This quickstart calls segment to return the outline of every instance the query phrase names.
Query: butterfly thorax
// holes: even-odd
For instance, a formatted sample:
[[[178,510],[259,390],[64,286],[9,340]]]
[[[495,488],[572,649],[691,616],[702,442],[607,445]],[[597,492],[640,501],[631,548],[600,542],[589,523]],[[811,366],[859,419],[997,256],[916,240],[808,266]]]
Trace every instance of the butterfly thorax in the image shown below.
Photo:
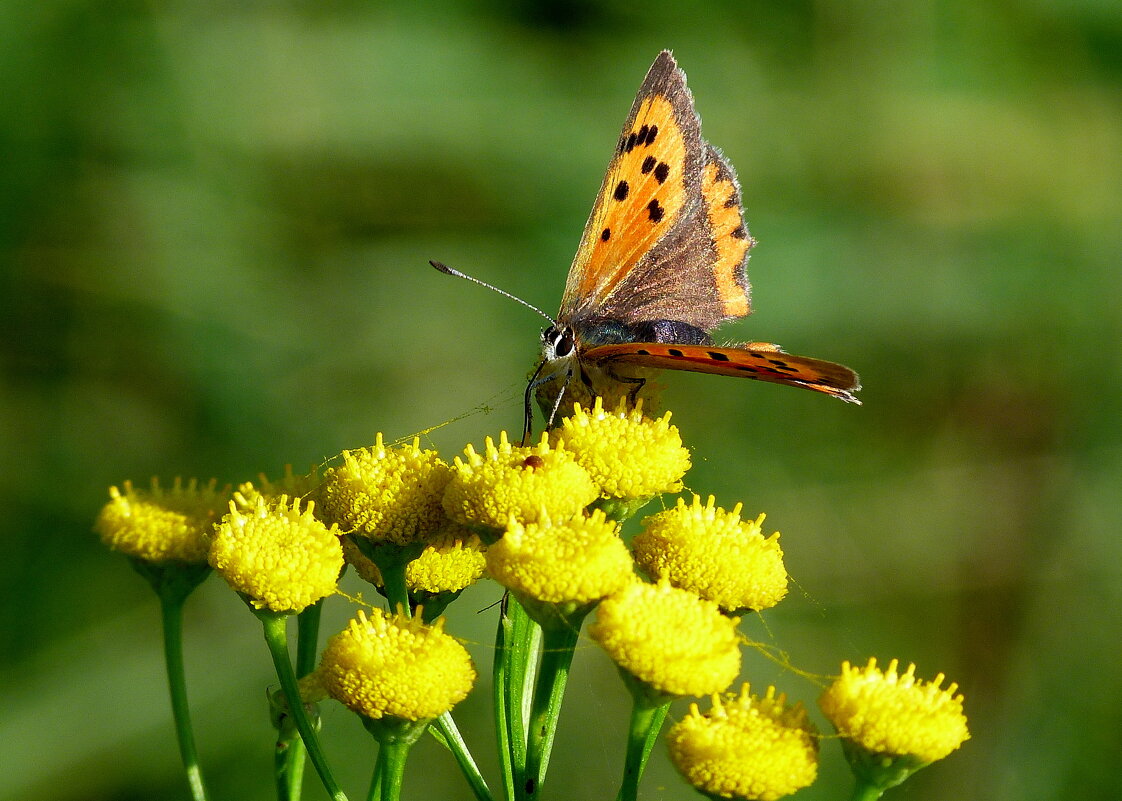
[[[574,350],[579,351],[602,345],[642,342],[655,342],[700,345],[714,344],[712,338],[705,330],[681,321],[665,319],[631,322],[602,318],[577,319],[571,323],[559,322],[542,331],[543,353],[547,360],[567,356]]]

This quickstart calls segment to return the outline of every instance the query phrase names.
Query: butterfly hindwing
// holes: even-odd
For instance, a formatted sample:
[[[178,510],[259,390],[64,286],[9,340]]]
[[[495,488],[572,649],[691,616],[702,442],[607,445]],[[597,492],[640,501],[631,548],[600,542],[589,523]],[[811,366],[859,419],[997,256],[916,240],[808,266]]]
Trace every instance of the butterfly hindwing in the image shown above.
[[[752,347],[743,348],[665,343],[621,343],[590,348],[581,355],[585,361],[604,370],[614,363],[633,364],[649,368],[682,370],[741,377],[801,387],[828,394],[852,403],[861,404],[853,393],[860,389],[859,378],[850,368],[830,362],[786,353],[774,346],[761,343],[749,343]]]
[[[655,251],[658,244],[695,215],[700,203],[701,170],[706,156],[700,136],[700,125],[683,74],[668,51],[663,51],[655,60],[640,89],[625,124],[586,227],[566,283],[559,319],[568,320],[606,316],[605,309],[630,300],[622,285],[631,283],[632,272],[639,263]]]

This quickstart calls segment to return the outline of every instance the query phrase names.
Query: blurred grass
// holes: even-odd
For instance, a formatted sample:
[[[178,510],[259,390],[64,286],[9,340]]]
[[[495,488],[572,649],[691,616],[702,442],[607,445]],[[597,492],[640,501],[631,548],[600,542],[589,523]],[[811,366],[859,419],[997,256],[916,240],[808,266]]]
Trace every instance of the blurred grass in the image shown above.
[[[1122,692],[1114,633],[1120,630],[1121,320],[1122,176],[1122,12],[1111,2],[713,3],[686,11],[674,3],[539,3],[171,2],[50,0],[0,4],[0,286],[3,542],[0,617],[0,799],[183,798],[154,632],[157,608],[139,579],[97,545],[89,526],[111,483],[182,474],[236,481],[318,462],[381,431],[398,438],[468,414],[430,436],[446,455],[519,422],[519,397],[540,321],[506,300],[433,273],[425,261],[438,257],[552,311],[619,126],[647,65],[661,47],[671,47],[689,75],[706,134],[738,167],[758,248],[751,261],[756,314],[722,334],[781,342],[792,351],[847,362],[863,375],[862,409],[778,387],[687,375],[667,377],[667,404],[695,452],[691,489],[761,512],[781,531],[797,590],[781,607],[745,628],[807,670],[829,674],[842,658],[899,657],[962,683],[975,738],[959,753],[910,782],[910,798],[1113,798]],[[262,701],[268,663],[247,615],[212,581],[188,612],[190,671],[204,757],[216,797],[264,798],[270,756]],[[571,798],[601,798],[615,784],[626,703],[606,660],[591,647],[576,662],[587,691],[567,705],[555,767]],[[448,759],[430,747],[406,789],[417,797],[465,797]],[[489,665],[488,591],[464,598],[456,630]],[[365,781],[370,749],[339,710],[327,710],[328,723],[348,729],[335,745],[353,787]],[[817,687],[757,656],[745,676],[813,703]],[[800,798],[837,798],[847,778],[836,749],[826,744],[822,781]],[[691,798],[659,756],[644,787],[648,798]],[[490,739],[482,686],[464,710],[484,760]]]

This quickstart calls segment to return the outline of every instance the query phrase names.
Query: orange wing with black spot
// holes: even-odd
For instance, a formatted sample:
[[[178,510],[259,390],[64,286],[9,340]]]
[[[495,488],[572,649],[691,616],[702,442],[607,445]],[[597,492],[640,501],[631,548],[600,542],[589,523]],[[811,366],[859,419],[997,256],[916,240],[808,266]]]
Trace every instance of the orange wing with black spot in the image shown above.
[[[698,121],[684,75],[668,51],[662,51],[651,66],[630,111],[598,195],[568,277],[559,315],[559,321],[606,315],[608,308],[631,309],[636,298],[622,290],[634,290],[633,270],[653,253],[661,242],[696,216],[701,194],[701,172],[706,158]],[[630,314],[616,319],[640,319]]]
[[[583,354],[584,360],[604,368],[612,363],[628,363],[656,369],[672,369],[741,377],[805,388],[830,395],[851,403],[861,404],[854,394],[861,389],[858,375],[847,367],[827,361],[785,353],[776,346],[763,343],[748,343],[743,347],[724,347],[659,343],[625,343],[591,348]]]
[[[739,187],[732,167],[700,137],[700,123],[684,75],[669,52],[663,51],[649,70],[626,121],[569,274],[559,316],[561,322],[603,317],[628,322],[672,318],[708,331],[724,320],[745,316],[750,309],[746,268],[748,251],[753,243],[744,224]]]

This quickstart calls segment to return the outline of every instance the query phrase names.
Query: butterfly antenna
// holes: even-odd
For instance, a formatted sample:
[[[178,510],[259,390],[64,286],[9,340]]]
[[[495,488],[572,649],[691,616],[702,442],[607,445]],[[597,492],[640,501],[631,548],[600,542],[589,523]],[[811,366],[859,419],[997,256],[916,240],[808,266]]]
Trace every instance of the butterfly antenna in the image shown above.
[[[552,324],[556,324],[556,321],[550,316],[526,301],[516,296],[483,281],[466,274],[437,261],[430,260],[430,264],[436,269],[441,272],[452,276],[464,279],[482,286],[519,303],[528,308],[536,312]]]

